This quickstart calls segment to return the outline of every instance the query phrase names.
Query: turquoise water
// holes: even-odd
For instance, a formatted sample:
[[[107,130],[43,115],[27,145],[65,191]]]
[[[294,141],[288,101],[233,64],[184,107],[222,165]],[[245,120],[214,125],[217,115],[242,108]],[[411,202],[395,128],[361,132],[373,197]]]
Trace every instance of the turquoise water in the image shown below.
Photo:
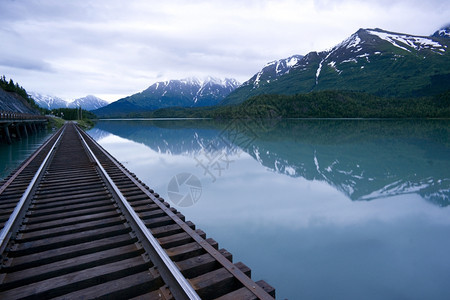
[[[1,179],[7,176],[14,170],[37,149],[41,145],[45,142],[52,133],[45,130],[31,135],[27,137],[23,137],[20,141],[14,140],[11,145],[5,144],[7,143],[0,144],[0,179]]]
[[[449,299],[450,254],[450,148],[449,121],[337,120],[230,121],[222,122],[207,120],[139,120],[117,121],[100,121],[89,134],[133,172],[203,230],[233,254],[234,262],[242,261],[252,269],[252,279],[263,279],[275,287],[279,299]]]
[[[126,121],[101,121],[89,133],[116,158],[203,230],[233,254],[234,262],[242,261],[252,269],[252,279],[263,279],[275,287],[279,299],[449,299],[450,254],[450,146],[449,121],[329,120],[238,121],[220,122],[208,120],[130,120]],[[43,133],[10,145],[0,145],[0,169],[2,178],[15,168],[48,138],[49,133]]]
[[[206,120],[129,120],[125,121],[101,121],[89,133],[114,156],[203,230],[233,254],[234,262],[242,261],[252,269],[252,278],[265,280],[276,288],[278,299],[450,299],[450,261],[447,256],[450,251],[450,148],[449,121],[341,120],[327,120],[239,121],[221,122]],[[0,146],[0,166],[3,178],[34,151],[49,135],[45,133],[13,144]]]

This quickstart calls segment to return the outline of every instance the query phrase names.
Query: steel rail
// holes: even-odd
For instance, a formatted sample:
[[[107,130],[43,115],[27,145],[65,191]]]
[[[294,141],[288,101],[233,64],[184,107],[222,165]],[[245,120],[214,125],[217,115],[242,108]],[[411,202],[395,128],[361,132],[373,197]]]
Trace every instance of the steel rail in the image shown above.
[[[93,140],[88,134],[84,133],[89,140],[94,143],[103,154],[111,160],[120,171],[124,174],[150,198],[162,210],[177,224],[195,241],[208,253],[213,257],[245,287],[253,293],[257,298],[262,299],[273,300],[273,297],[268,294],[264,289],[254,282],[244,273],[200,236],[173,212],[163,204],[159,199],[148,190],[136,179],[131,176],[127,170],[119,164],[115,158],[113,157]],[[145,224],[141,222],[146,229]]]
[[[132,216],[132,221],[137,225],[140,232],[146,238],[153,248],[157,255],[158,261],[152,261],[158,268],[158,269],[163,277],[169,276],[173,278],[168,278],[170,283],[176,281],[182,291],[182,295],[188,299],[197,300],[201,299],[191,285],[183,275],[175,264],[170,258],[153,235],[150,232],[116,185],[104,168],[85,140],[76,125],[75,127],[78,134],[85,147],[98,167],[102,174],[114,191],[126,209],[128,215]],[[163,270],[167,270],[169,272],[160,272]],[[177,293],[176,291],[172,291],[172,293]],[[171,289],[175,287],[170,286]]]
[[[8,242],[7,236],[11,230],[11,229],[15,222],[25,203],[43,170],[46,164],[56,147],[63,134],[64,134],[65,126],[64,126],[59,135],[59,136],[49,151],[47,155],[36,172],[30,183],[17,204],[14,210],[5,224],[3,228],[0,233],[0,249],[3,250],[5,245],[3,243]]]

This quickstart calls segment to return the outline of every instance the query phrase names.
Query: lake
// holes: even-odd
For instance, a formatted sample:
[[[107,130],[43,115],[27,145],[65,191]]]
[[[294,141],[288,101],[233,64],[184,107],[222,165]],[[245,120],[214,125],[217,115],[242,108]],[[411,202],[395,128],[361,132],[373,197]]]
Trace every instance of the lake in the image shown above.
[[[88,132],[109,152],[183,214],[233,255],[233,262],[242,261],[251,268],[253,280],[263,279],[276,288],[277,299],[450,299],[450,237],[450,120],[275,120],[267,121],[243,120],[220,121],[208,120],[102,120]],[[26,156],[29,150],[8,150],[8,158],[18,151]]]
[[[47,130],[43,130],[36,133],[31,134],[27,137],[23,137],[20,141],[14,140],[11,145],[5,144],[0,144],[0,180],[7,176],[13,171],[26,159],[48,139],[51,135],[53,131]]]
[[[98,123],[89,133],[116,158],[193,222],[234,256],[234,262],[242,261],[251,268],[253,280],[263,279],[275,287],[278,299],[449,299],[450,254],[450,121],[440,120],[421,121],[375,120],[279,120],[265,121],[243,120],[222,121],[206,120],[105,120]]]

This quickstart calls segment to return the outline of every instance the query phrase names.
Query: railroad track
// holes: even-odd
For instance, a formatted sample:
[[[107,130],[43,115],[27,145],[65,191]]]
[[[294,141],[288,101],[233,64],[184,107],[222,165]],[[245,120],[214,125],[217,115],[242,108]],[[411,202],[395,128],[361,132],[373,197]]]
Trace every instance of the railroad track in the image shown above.
[[[250,278],[250,269],[241,263],[232,264],[232,255],[224,249],[218,250],[218,243],[208,237],[191,222],[185,222],[183,215],[169,205],[156,193],[141,182],[87,135],[73,124],[67,124],[2,183],[0,195],[0,251],[2,262],[0,273],[0,299],[41,299],[45,298],[84,299],[96,298],[113,299],[274,299],[275,290],[264,281],[253,282]]]

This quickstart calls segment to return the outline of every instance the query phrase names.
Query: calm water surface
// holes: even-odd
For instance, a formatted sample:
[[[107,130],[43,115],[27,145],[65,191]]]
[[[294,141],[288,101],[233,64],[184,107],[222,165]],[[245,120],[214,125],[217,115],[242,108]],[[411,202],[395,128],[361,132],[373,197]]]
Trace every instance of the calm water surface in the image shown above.
[[[162,120],[100,121],[89,133],[114,156],[203,230],[233,254],[235,262],[242,261],[252,269],[252,279],[263,279],[275,287],[278,299],[450,299],[450,207],[450,121],[306,120],[260,121]],[[0,178],[4,177],[14,169],[48,138],[49,133],[42,133],[10,145],[0,145]]]
[[[45,142],[52,133],[53,132],[45,130],[47,131],[41,131],[26,138],[24,137],[19,141],[13,141],[12,145],[4,144],[0,144],[0,179],[1,179],[7,176],[14,170],[26,159],[41,145]]]
[[[169,201],[206,233],[234,255],[234,262],[243,261],[252,269],[252,279],[263,279],[275,287],[279,299],[450,299],[450,208],[450,121],[308,120],[289,120],[265,122],[241,121],[220,122],[208,120],[139,120],[117,121],[100,121],[89,133],[104,147],[130,170]]]
[[[252,269],[252,279],[263,279],[275,287],[279,299],[450,299],[450,293],[450,234],[450,121],[289,120],[265,122],[241,121],[221,122],[204,120],[162,121],[129,120],[125,121],[101,121],[88,133],[130,170],[169,201],[206,233],[234,255],[234,262],[243,261]],[[13,144],[0,146],[0,177],[4,177],[40,145],[49,135],[41,134]]]

